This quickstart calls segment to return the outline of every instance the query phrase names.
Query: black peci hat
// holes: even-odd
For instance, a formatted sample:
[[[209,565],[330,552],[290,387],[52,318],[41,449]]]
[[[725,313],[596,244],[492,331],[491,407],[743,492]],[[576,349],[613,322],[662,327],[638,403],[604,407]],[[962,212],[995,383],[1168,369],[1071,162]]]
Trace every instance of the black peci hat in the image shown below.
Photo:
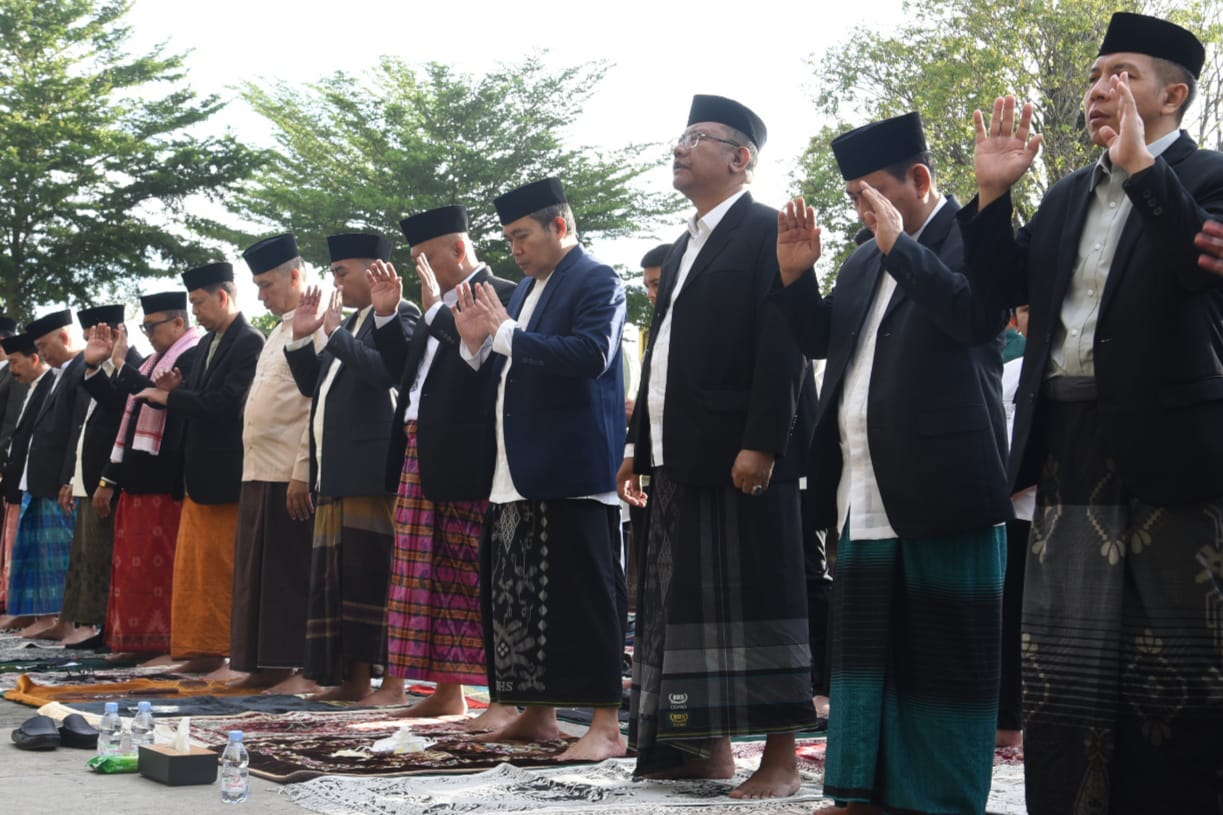
[[[494,203],[501,224],[505,226],[535,212],[555,205],[567,203],[564,187],[559,178],[549,177],[513,189],[495,198]]]
[[[168,291],[141,296],[141,305],[144,315],[170,311],[187,311],[187,293],[183,291]]]
[[[234,274],[232,264],[225,262],[216,262],[192,268],[181,275],[185,289],[189,292],[209,286],[221,283],[234,281]]]
[[[62,329],[73,324],[71,309],[54,312],[39,318],[26,325],[26,334],[33,339],[37,339],[58,329]]]
[[[248,247],[243,253],[243,257],[253,275],[257,275],[275,268],[299,256],[296,238],[292,233],[285,233],[264,239]]]
[[[19,353],[30,355],[37,353],[35,342],[33,337],[25,333],[13,335],[0,340],[0,345],[8,355]]]
[[[739,102],[724,97],[713,95],[695,95],[691,104],[688,122],[689,126],[701,122],[714,122],[726,125],[735,129],[747,136],[758,149],[763,148],[767,138],[767,128],[761,119],[751,110]]]
[[[842,134],[832,140],[831,146],[843,178],[847,181],[860,178],[922,153],[927,150],[921,118],[918,113],[912,112],[900,116],[868,124]]]
[[[1205,47],[1193,33],[1169,21],[1146,15],[1117,11],[1112,17],[1098,53],[1100,56],[1122,52],[1140,53],[1172,62],[1183,67],[1191,73],[1195,79],[1199,78],[1205,59]]]
[[[380,233],[343,233],[327,237],[331,263],[348,259],[379,259],[385,261],[390,259],[391,248],[389,240]]]
[[[105,323],[110,326],[114,326],[124,323],[125,317],[125,306],[121,304],[99,306],[78,310],[77,317],[82,329],[88,329],[100,323]]]
[[[400,228],[411,247],[440,236],[468,232],[468,214],[464,207],[455,205],[436,208],[408,217],[400,222]]]

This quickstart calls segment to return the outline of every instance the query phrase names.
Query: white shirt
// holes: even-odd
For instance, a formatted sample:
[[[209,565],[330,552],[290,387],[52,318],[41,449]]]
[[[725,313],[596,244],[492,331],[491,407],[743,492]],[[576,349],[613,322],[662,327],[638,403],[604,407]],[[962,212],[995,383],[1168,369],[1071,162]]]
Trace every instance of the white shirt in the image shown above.
[[[84,483],[83,468],[83,447],[86,428],[97,406],[96,400],[91,398],[88,405],[85,419],[77,439],[76,450],[76,461],[72,483],[73,495],[77,498],[88,498]],[[104,376],[112,376],[115,369],[113,361],[108,356],[101,364],[100,369]]]
[[[837,492],[838,530],[843,530],[848,519],[853,540],[878,540],[898,537],[888,519],[873,467],[868,435],[868,410],[869,392],[878,331],[897,284],[895,278],[885,270],[860,333],[860,342],[847,368],[838,415],[843,466]],[[913,237],[915,241],[947,202],[943,197]]]
[[[647,397],[651,444],[651,460],[654,467],[663,466],[663,423],[672,317],[676,310],[683,285],[699,254],[710,236],[728,211],[748,190],[744,189],[733,194],[701,217],[694,214],[687,225],[689,240],[677,271],[676,281],[670,296],[670,304],[659,326],[651,351],[650,373]],[[625,456],[631,455],[631,448]]]

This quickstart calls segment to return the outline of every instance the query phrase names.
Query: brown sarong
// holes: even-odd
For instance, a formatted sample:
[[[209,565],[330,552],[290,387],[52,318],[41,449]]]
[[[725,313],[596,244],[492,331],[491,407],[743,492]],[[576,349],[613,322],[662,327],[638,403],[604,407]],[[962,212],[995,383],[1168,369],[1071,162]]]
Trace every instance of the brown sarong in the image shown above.
[[[88,497],[77,501],[77,513],[66,581],[61,619],[81,625],[101,625],[105,622],[110,583],[114,542],[114,506],[106,519],[99,518]]]
[[[171,654],[176,658],[228,655],[230,642],[235,541],[238,521],[238,504],[201,505],[188,498],[184,498],[176,549],[172,613]]]

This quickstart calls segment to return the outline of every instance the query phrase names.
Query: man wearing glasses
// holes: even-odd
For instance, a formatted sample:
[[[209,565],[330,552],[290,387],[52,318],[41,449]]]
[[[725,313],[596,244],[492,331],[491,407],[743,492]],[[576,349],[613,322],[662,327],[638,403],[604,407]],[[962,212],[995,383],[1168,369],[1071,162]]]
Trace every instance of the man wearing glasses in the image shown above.
[[[730,737],[770,733],[758,772],[730,794],[738,798],[787,797],[799,789],[792,733],[814,724],[797,473],[808,445],[803,432],[791,433],[803,388],[814,384],[778,310],[767,298],[777,279],[776,210],[754,203],[748,189],[767,130],[758,116],[740,103],[717,96],[695,96],[686,128],[674,148],[673,185],[697,207],[686,232],[666,258],[631,428],[636,451],[624,460],[618,478],[622,498],[638,507],[647,503],[638,476],[651,472],[650,519],[639,592],[630,743],[638,752],[637,773],[645,776],[729,778],[734,774]]]
[[[85,389],[101,404],[122,404],[122,419],[107,463],[92,498],[92,509],[101,520],[114,516],[114,551],[105,627],[105,643],[113,652],[168,657],[174,557],[182,503],[174,493],[180,474],[183,418],[135,398],[136,393],[153,384],[153,378],[172,368],[189,375],[197,361],[200,331],[188,324],[186,292],[174,291],[142,296],[141,303],[144,315],[141,325],[155,352],[138,366],[126,364],[129,345],[125,326],[96,325],[86,352]],[[108,348],[115,371],[113,378],[102,371]]]

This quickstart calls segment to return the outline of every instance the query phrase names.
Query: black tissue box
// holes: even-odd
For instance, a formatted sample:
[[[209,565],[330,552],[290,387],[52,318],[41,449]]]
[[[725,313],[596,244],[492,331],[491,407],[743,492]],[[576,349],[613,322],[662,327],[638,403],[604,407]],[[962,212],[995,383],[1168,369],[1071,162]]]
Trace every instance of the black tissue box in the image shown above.
[[[207,749],[193,746],[185,753],[181,753],[166,745],[140,745],[138,753],[138,768],[141,775],[169,786],[212,784],[217,778],[219,762],[218,754]]]

